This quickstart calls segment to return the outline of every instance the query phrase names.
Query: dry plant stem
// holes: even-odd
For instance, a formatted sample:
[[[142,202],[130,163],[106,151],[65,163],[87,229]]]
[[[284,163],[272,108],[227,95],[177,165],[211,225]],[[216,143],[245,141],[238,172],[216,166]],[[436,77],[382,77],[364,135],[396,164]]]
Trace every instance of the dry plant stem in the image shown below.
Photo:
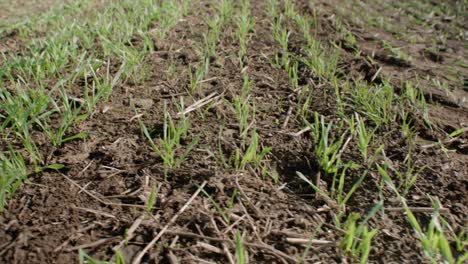
[[[131,240],[134,236],[134,233],[136,230],[141,224],[145,216],[146,215],[143,215],[141,216],[135,220],[131,227],[128,230],[126,236],[127,236],[126,239],[122,240],[118,245],[113,248],[113,251],[116,251],[123,247],[127,241]]]
[[[273,247],[266,244],[262,243],[243,242],[244,245],[249,247],[266,250],[267,251],[283,260],[284,263],[296,263],[296,260],[285,253],[274,248]],[[169,230],[165,233],[172,235],[178,235],[178,236],[194,238],[203,239],[219,242],[227,242],[231,244],[231,245],[235,245],[235,241],[227,239],[218,238],[206,236],[199,235],[194,233],[178,231],[171,231]]]
[[[291,136],[297,137],[301,135],[306,132],[310,131],[312,129],[309,127],[307,127],[295,133],[290,133]]]
[[[112,238],[107,238],[101,239],[91,243],[81,245],[66,249],[66,251],[75,251],[80,249],[89,248],[94,248],[100,245],[108,242],[109,241],[116,239],[118,237],[110,237]]]
[[[240,185],[238,181],[238,176],[236,176],[236,185],[237,187],[244,199],[246,199],[246,200],[248,204],[255,212],[259,217],[264,217],[265,215],[252,203],[250,199],[245,193]],[[242,173],[241,175],[243,175]]]
[[[337,154],[337,159],[340,159],[345,150],[347,149],[348,145],[350,142],[352,138],[352,136],[349,136],[343,145],[343,146],[338,155]]]
[[[382,67],[379,67],[379,68],[376,72],[371,79],[371,82],[374,82],[378,76],[382,69]]]
[[[440,146],[441,142],[443,144],[448,144],[459,140],[459,138],[452,138],[444,140],[443,141],[430,144],[421,146],[421,148],[426,149],[435,147]]]
[[[102,212],[95,210],[87,208],[79,207],[72,206],[71,208],[78,210],[79,210],[87,212],[94,214],[98,216],[102,216],[114,219],[118,219],[115,216],[104,212]]]
[[[69,181],[75,186],[79,188],[82,191],[89,195],[89,196],[105,205],[118,206],[127,207],[131,207],[144,208],[146,207],[141,205],[125,204],[117,203],[107,202],[103,200],[97,196],[88,191],[82,187],[74,181],[67,176],[62,173],[59,174]]]
[[[200,187],[198,189],[186,203],[169,221],[163,228],[153,239],[135,258],[133,262],[133,264],[140,264],[143,257],[149,249],[151,249],[167,230],[177,219],[188,207],[194,200],[205,186],[207,183],[205,180]]]
[[[222,254],[224,252],[231,264],[235,264],[234,259],[229,250],[229,249],[224,241],[222,244],[223,246],[223,250],[218,254]],[[232,225],[223,233],[220,231],[216,224],[216,223],[212,217],[210,220],[212,223],[219,237],[224,237],[224,234],[227,234],[230,229],[231,226],[232,228]],[[222,220],[223,219],[219,220],[222,221]]]
[[[289,122],[290,118],[292,114],[293,107],[291,106],[290,106],[287,112],[286,117],[282,126],[283,131],[285,129],[286,129],[287,126]]]
[[[226,229],[223,233],[226,234],[232,230],[232,228],[233,228],[238,225],[241,221],[243,221],[246,216],[244,215],[238,219]]]
[[[228,248],[224,242],[223,244],[223,251],[224,251],[226,256],[229,261],[230,264],[235,264],[234,258]]]
[[[205,249],[205,250],[213,252],[217,254],[223,254],[223,250],[222,250],[219,248],[207,243],[203,242],[197,242],[197,246]]]
[[[219,99],[222,95],[215,96],[217,95],[217,92],[214,92],[206,97],[197,101],[185,109],[185,111],[177,113],[176,117],[184,116],[185,115],[200,108],[214,100]]]
[[[336,246],[336,243],[332,241],[322,240],[313,239],[297,238],[288,237],[287,239],[286,237],[286,241],[292,244],[303,245],[307,245],[312,244],[310,245],[327,246]]]
[[[179,262],[177,258],[172,251],[169,251],[169,253],[167,255],[170,263],[173,264],[178,264]]]

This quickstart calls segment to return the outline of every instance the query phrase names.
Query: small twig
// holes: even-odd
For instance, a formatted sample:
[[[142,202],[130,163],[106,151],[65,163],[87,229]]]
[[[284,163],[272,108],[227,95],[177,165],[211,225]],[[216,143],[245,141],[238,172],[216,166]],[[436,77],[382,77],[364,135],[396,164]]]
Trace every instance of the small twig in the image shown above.
[[[89,195],[89,196],[105,205],[119,206],[126,207],[131,207],[146,208],[145,206],[139,205],[128,204],[114,203],[105,201],[82,187],[77,183],[64,174],[62,173],[59,174],[69,181],[83,192]]]
[[[194,262],[188,262],[191,263],[198,263],[202,264],[200,263],[209,264],[217,264],[214,262],[205,260],[195,256],[191,254],[190,254],[192,258],[191,260],[194,260]]]
[[[230,262],[230,264],[235,264],[234,259],[231,254],[225,242],[221,243],[223,247],[223,251]],[[228,232],[227,230],[224,234],[222,233],[221,232],[217,226],[216,222],[214,220],[212,216],[211,219],[210,219],[217,234],[221,237]],[[229,229],[231,227],[228,227],[228,231]],[[222,220],[221,221],[224,223]],[[237,221],[236,222],[237,224]]]
[[[131,122],[136,119],[138,119],[144,115],[143,113],[139,113],[141,114],[137,114],[130,118],[129,121],[130,122]]]
[[[349,136],[343,145],[343,146],[337,156],[337,159],[340,159],[342,155],[347,148],[348,145],[352,138],[352,136]]]
[[[238,219],[225,230],[224,231],[223,233],[226,234],[231,231],[231,229],[238,225],[241,221],[243,221],[246,216],[246,215],[241,216],[243,217],[239,217],[239,219]],[[231,214],[230,216],[232,216]]]
[[[301,135],[306,132],[310,131],[311,129],[310,125],[309,127],[307,127],[295,133],[289,133],[289,135],[296,137],[300,136]]]
[[[187,114],[200,108],[214,100],[218,99],[221,95],[217,96],[217,92],[214,92],[212,93],[206,97],[197,101],[188,107],[182,112],[177,113],[176,116],[179,117]]]
[[[286,240],[288,243],[300,245],[309,245],[328,246],[336,246],[336,243],[332,241],[324,240],[311,239],[301,238],[291,238],[290,237],[286,238]]]
[[[113,251],[117,251],[118,250],[125,245],[126,242],[131,240],[134,236],[134,233],[136,230],[141,224],[145,216],[144,214],[135,220],[131,227],[127,230],[126,234],[126,238],[119,243],[119,244],[114,247],[113,246]]]
[[[282,129],[285,129],[287,126],[289,121],[292,114],[293,106],[290,106],[287,112],[286,117],[282,126]]]
[[[234,264],[237,262],[235,262],[233,257],[231,253],[225,243],[223,243],[223,251],[224,251],[226,256],[229,261],[230,264]]]
[[[261,244],[248,242],[243,242],[244,245],[249,247],[261,249],[269,251],[269,252],[278,257],[280,256],[280,257],[288,260],[289,262],[294,263],[296,262],[296,259],[290,256],[283,252],[276,249],[275,248],[264,243]],[[219,242],[227,242],[231,244],[231,245],[235,245],[235,241],[227,239],[218,238],[205,236],[196,234],[194,233],[178,231],[168,231],[170,230],[166,231],[167,234],[176,235],[193,238],[204,239]]]
[[[78,176],[81,175],[92,165],[93,161],[92,159],[79,173],[78,171]]]
[[[207,183],[205,180],[200,187],[198,189],[192,196],[185,204],[169,221],[163,228],[153,239],[135,258],[133,262],[133,264],[140,264],[143,257],[149,249],[153,247],[154,245],[162,236],[167,230],[177,219],[188,207],[194,200],[205,186]]]
[[[235,183],[236,181],[236,185],[242,197],[246,200],[248,205],[254,210],[256,215],[259,217],[264,217],[265,215],[252,203],[250,198],[247,196],[243,190],[243,189],[240,185],[238,181],[238,174],[236,177]],[[243,175],[242,173],[241,175]]]
[[[2,256],[11,248],[15,246],[15,241],[11,241],[13,242],[6,243],[2,245],[2,247],[5,246],[1,252],[0,250],[0,256]]]
[[[316,180],[315,184],[320,191],[323,191],[321,187],[322,185],[320,184],[321,180],[321,171],[318,171],[316,174]],[[321,195],[320,192],[316,192],[315,194],[315,198],[318,199],[320,199]]]
[[[379,68],[376,72],[371,79],[371,83],[372,81],[373,83],[378,76],[382,69],[382,67],[379,67]]]
[[[442,145],[451,143],[459,140],[459,138],[451,138],[449,139],[448,139],[441,141],[426,145],[421,146],[421,148],[426,149]]]
[[[81,245],[66,249],[66,251],[70,252],[71,251],[75,251],[80,249],[89,248],[93,248],[105,243],[112,240],[116,239],[118,237],[110,237],[112,238],[107,238],[101,239],[91,243]]]
[[[223,254],[223,250],[222,250],[219,248],[204,242],[199,242],[201,241],[197,242],[197,246],[204,248],[204,249],[209,251],[212,252],[219,254]]]
[[[214,77],[206,79],[205,79],[198,82],[197,83],[199,84],[211,81],[218,79],[218,77]]]
[[[108,213],[102,212],[92,209],[87,208],[79,207],[72,206],[71,208],[78,210],[79,210],[95,214],[95,215],[104,216],[109,218],[118,219],[115,216]]]
[[[171,264],[179,264],[179,262],[177,258],[171,250],[170,249],[167,255],[170,263]]]

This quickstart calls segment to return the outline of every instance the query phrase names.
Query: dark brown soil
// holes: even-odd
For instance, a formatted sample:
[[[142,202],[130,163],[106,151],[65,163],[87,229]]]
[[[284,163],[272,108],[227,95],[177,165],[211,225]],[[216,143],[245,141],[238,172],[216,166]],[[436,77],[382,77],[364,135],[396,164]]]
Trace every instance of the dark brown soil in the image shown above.
[[[242,235],[251,263],[294,263],[303,256],[308,244],[291,243],[291,238],[311,238],[330,242],[324,245],[312,244],[303,263],[346,263],[344,252],[338,247],[342,232],[333,225],[333,209],[296,176],[296,170],[314,179],[319,171],[313,154],[314,145],[309,135],[290,136],[302,129],[300,121],[293,118],[283,127],[289,108],[297,105],[298,101],[285,72],[272,66],[269,62],[278,48],[272,37],[271,22],[266,13],[266,1],[251,1],[255,27],[250,37],[246,70],[252,80],[252,95],[257,111],[255,123],[263,146],[272,146],[272,154],[268,156],[268,174],[262,178],[260,171],[248,170],[241,173],[224,167],[218,160],[220,146],[228,157],[240,141],[233,111],[224,104],[210,104],[201,111],[190,113],[192,135],[201,135],[199,144],[179,169],[170,171],[166,181],[163,172],[162,161],[154,155],[135,118],[136,113],[144,113],[142,119],[148,127],[160,134],[163,121],[163,107],[166,102],[172,115],[178,112],[175,104],[183,98],[186,106],[213,93],[221,96],[217,101],[230,100],[241,91],[242,79],[237,58],[238,46],[231,25],[224,30],[218,48],[218,57],[212,60],[209,74],[196,95],[187,95],[189,65],[199,62],[196,45],[203,42],[203,33],[208,29],[203,18],[209,16],[213,8],[207,4],[195,3],[190,14],[176,25],[165,40],[153,40],[157,50],[147,58],[150,74],[141,84],[123,83],[115,88],[109,101],[101,104],[93,117],[77,125],[72,130],[90,132],[90,137],[82,141],[71,142],[56,150],[44,142],[42,149],[48,149],[48,163],[65,164],[67,169],[34,174],[18,190],[0,217],[0,263],[76,263],[79,248],[97,259],[111,259],[114,249],[121,249],[129,263],[163,228],[205,181],[207,195],[200,193],[184,212],[177,217],[154,247],[144,257],[144,263],[174,263],[175,258],[181,263],[226,263],[235,251],[233,242],[237,231]],[[411,156],[418,168],[426,167],[408,196],[408,205],[416,207],[432,207],[428,196],[437,196],[448,211],[445,217],[457,233],[466,227],[468,176],[466,134],[444,146],[455,151],[445,153],[431,143],[468,124],[467,90],[458,83],[449,81],[452,97],[423,81],[429,104],[430,117],[436,126],[433,132],[421,126],[416,143],[411,148]],[[465,46],[460,40],[451,40],[448,49],[437,54],[425,53],[423,44],[412,44],[396,38],[391,34],[374,28],[356,28],[357,47],[361,54],[357,59],[353,51],[343,50],[343,63],[348,65],[350,76],[360,77],[373,76],[380,67],[379,80],[389,79],[395,87],[401,87],[401,81],[425,77],[444,78],[447,66],[460,56],[466,60]],[[370,259],[373,263],[423,263],[425,258],[415,234],[402,212],[391,212],[371,220],[371,226],[379,227],[380,233],[374,239]],[[377,188],[379,178],[371,173],[347,205],[347,212],[359,212],[364,215],[379,199]],[[397,169],[403,165],[410,148],[396,132],[383,136],[387,155]],[[326,43],[339,40],[328,17],[335,13],[331,4],[320,4],[318,10],[319,38]],[[319,85],[310,110],[335,119],[333,93]],[[391,60],[379,43],[383,38],[404,48],[414,59],[408,64]],[[158,190],[155,208],[148,214],[145,203],[154,187]],[[296,1],[302,12],[312,14],[314,7],[303,1]],[[292,33],[290,43],[300,51],[301,39]],[[430,213],[415,213],[420,221],[429,221]],[[399,202],[389,199],[384,207],[400,207]],[[217,202],[229,219],[225,220],[211,199]],[[351,171],[348,180],[353,183],[360,171]],[[352,159],[355,146],[351,146],[347,158]],[[132,227],[136,228],[125,244],[126,236]],[[459,67],[462,76],[467,76],[466,68]],[[279,175],[279,183],[275,184],[271,178]],[[232,197],[235,205],[228,208]],[[389,190],[384,196],[393,197]],[[367,56],[374,56],[371,63]]]

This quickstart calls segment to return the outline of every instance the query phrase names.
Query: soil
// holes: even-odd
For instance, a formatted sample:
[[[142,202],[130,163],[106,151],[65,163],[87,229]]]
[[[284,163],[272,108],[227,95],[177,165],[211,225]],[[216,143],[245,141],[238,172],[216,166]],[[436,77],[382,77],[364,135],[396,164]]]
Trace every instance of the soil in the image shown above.
[[[139,83],[125,82],[116,86],[109,101],[101,103],[93,117],[76,125],[71,132],[86,131],[91,134],[87,139],[68,143],[55,150],[44,140],[41,149],[46,149],[47,164],[59,163],[66,165],[65,169],[34,174],[17,191],[0,217],[0,263],[76,263],[80,249],[97,259],[111,259],[115,249],[121,249],[128,263],[168,224],[168,228],[155,246],[144,257],[144,263],[195,263],[227,263],[234,252],[235,229],[242,237],[251,263],[293,263],[302,258],[308,244],[294,242],[294,238],[314,238],[328,243],[310,245],[303,263],[343,263],[345,254],[338,246],[343,233],[333,225],[333,206],[312,192],[309,186],[296,176],[296,170],[314,179],[319,172],[313,153],[314,147],[312,139],[307,133],[297,136],[290,135],[303,129],[299,120],[292,118],[286,123],[289,109],[297,105],[298,100],[285,72],[272,66],[269,61],[278,48],[272,37],[271,22],[265,11],[268,1],[251,1],[255,25],[248,47],[247,72],[252,80],[252,98],[257,109],[255,124],[263,146],[272,146],[272,153],[268,157],[268,174],[263,177],[259,171],[247,170],[241,173],[222,166],[217,158],[220,146],[226,156],[231,155],[239,141],[234,113],[226,104],[210,104],[203,109],[204,116],[196,111],[190,113],[191,135],[200,135],[200,142],[179,169],[172,170],[165,180],[161,159],[154,155],[139,127],[136,113],[144,113],[142,120],[155,134],[162,133],[163,111],[165,103],[174,117],[178,111],[176,105],[182,98],[187,106],[214,93],[220,96],[217,101],[231,100],[242,88],[242,77],[237,59],[238,43],[231,26],[224,30],[218,48],[218,56],[211,61],[209,74],[196,95],[187,95],[189,65],[197,63],[198,55],[194,43],[201,43],[207,27],[203,18],[210,16],[213,9],[208,3],[195,1],[191,12],[172,29],[165,40],[153,39],[156,51],[147,58],[148,76]],[[425,168],[407,198],[411,207],[432,207],[429,196],[437,196],[447,212],[444,216],[457,234],[466,227],[468,178],[467,133],[444,145],[453,151],[445,153],[433,142],[468,124],[467,88],[448,79],[453,97],[428,84],[425,93],[428,100],[430,117],[436,128],[432,132],[423,126],[418,127],[418,140],[411,148],[411,157],[418,168]],[[465,46],[461,40],[449,40],[450,48],[435,55],[422,52],[424,44],[412,44],[381,30],[356,26],[355,31],[361,56],[357,58],[352,50],[342,50],[343,65],[355,79],[372,76],[380,69],[377,81],[388,79],[396,88],[401,87],[403,80],[414,80],[419,77],[444,78],[448,66],[461,56],[466,61]],[[374,239],[370,259],[371,263],[425,263],[426,259],[413,230],[402,212],[390,212],[371,220],[371,225],[381,230]],[[379,178],[371,173],[348,203],[346,211],[365,213],[380,200],[377,188]],[[318,7],[319,37],[325,44],[340,40],[329,18],[335,13],[332,4],[320,3],[315,7],[304,1],[296,1],[302,12],[312,14]],[[410,149],[400,135],[393,132],[383,137],[386,154],[396,168],[402,167]],[[310,110],[334,119],[334,92],[319,84]],[[382,38],[404,47],[413,58],[409,65],[388,59],[387,53],[379,43]],[[175,220],[171,220],[205,181],[207,194],[200,193]],[[301,35],[292,33],[290,42],[293,52],[301,53]],[[153,189],[158,189],[154,207],[149,215],[145,204]],[[390,191],[386,191],[386,207],[401,207]],[[356,147],[353,141],[345,157],[353,160]],[[419,221],[428,222],[430,213],[415,213]],[[348,180],[353,183],[361,172],[351,170]],[[468,76],[466,68],[458,67],[461,76]],[[279,176],[279,184],[271,180],[273,176]],[[212,200],[225,210],[222,214]],[[80,96],[80,87],[76,87],[75,95]],[[304,72],[303,79],[313,77]],[[417,33],[425,37],[425,30]],[[371,63],[367,56],[375,56]],[[229,207],[233,196],[235,202]]]
[[[5,1],[1,0],[0,3],[0,26],[5,22],[12,23],[19,22],[27,17],[33,15],[42,13],[52,9],[58,5],[71,2],[70,0],[64,1],[53,0],[37,1],[19,0],[11,2],[12,1]]]

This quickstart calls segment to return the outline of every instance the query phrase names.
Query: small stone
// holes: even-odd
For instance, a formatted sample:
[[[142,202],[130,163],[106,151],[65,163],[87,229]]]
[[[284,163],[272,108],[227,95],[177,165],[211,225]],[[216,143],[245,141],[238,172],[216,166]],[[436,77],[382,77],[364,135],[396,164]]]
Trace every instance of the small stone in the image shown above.
[[[142,99],[133,99],[133,102],[136,107],[141,108],[146,110],[152,107],[154,103],[155,102],[151,99],[146,99],[140,98]]]

